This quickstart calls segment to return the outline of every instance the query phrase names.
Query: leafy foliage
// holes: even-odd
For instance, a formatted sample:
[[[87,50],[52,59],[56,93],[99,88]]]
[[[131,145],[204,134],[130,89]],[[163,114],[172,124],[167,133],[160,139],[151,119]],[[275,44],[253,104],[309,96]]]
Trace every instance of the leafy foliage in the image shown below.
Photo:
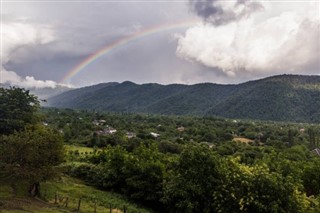
[[[0,134],[9,134],[16,130],[17,131],[21,130],[28,124],[33,124],[37,122],[39,118],[36,114],[37,110],[39,110],[39,103],[38,98],[30,94],[28,90],[13,87],[9,89],[0,88]]]
[[[24,89],[16,88],[12,88],[8,89],[0,88],[0,112],[1,116],[0,123],[1,129],[0,142],[0,180],[10,184],[15,188],[16,184],[20,182],[25,181],[29,183],[30,187],[29,191],[31,195],[40,195],[39,182],[52,178],[56,174],[55,166],[59,165],[63,161],[64,155],[63,144],[63,140],[61,136],[58,132],[39,124],[39,118],[38,114],[39,106],[39,102],[37,98]]]
[[[28,129],[24,131],[15,133],[7,136],[2,136],[0,139],[0,169],[2,178],[3,178],[10,182],[14,182],[22,180],[27,180],[33,183],[42,181],[52,177],[55,173],[53,167],[62,163],[64,154],[63,149],[63,142],[60,135],[49,129],[38,126],[32,129]]]
[[[73,160],[68,165],[67,173],[101,189],[114,191],[120,193],[137,202],[162,212],[317,212],[320,208],[318,202],[319,197],[318,184],[318,164],[320,160],[309,148],[318,147],[320,125],[308,124],[238,121],[208,117],[182,116],[167,116],[121,113],[93,113],[86,111],[77,111],[57,109],[45,109],[49,126],[63,129],[67,127],[72,132],[80,125],[88,129],[79,128],[78,134],[74,134],[65,142],[85,146],[95,146],[99,145],[99,149],[93,148],[92,154],[73,154],[67,158]],[[116,133],[105,135],[96,134],[96,131],[110,126],[117,129]],[[135,132],[136,137],[130,138],[126,137],[126,131]],[[161,137],[155,138],[150,136],[150,132],[158,132]],[[66,121],[77,121],[77,125]],[[312,129],[311,138],[309,129]],[[237,138],[244,139],[239,142]],[[87,134],[87,129],[92,133]]]

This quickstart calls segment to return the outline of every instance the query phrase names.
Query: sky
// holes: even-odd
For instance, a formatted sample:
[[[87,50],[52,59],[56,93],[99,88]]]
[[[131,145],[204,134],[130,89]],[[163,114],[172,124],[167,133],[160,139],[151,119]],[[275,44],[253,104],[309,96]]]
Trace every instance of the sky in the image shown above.
[[[206,82],[229,84],[239,83],[280,74],[320,75],[320,9],[319,0],[233,0],[201,0],[171,1],[155,0],[125,1],[81,0],[67,1],[61,0],[51,1],[37,0],[27,1],[1,0],[1,47],[0,82],[25,87],[54,87],[60,84],[76,87],[80,87],[105,82],[115,82],[132,81],[136,83],[150,83],[170,84],[174,83],[191,84]]]

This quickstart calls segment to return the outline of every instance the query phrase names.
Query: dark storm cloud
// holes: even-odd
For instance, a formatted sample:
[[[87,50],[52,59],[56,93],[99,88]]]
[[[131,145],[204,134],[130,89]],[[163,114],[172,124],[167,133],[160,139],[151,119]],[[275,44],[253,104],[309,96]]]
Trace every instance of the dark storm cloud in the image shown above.
[[[45,23],[50,29],[52,36],[50,42],[39,44],[33,40],[18,46],[14,44],[8,53],[8,59],[3,66],[13,71],[22,77],[33,75],[36,79],[50,79],[58,82],[71,70],[87,57],[104,47],[116,41],[148,28],[166,23],[171,24],[190,20],[195,18],[194,14],[188,13],[188,5],[184,3],[166,2],[161,3],[135,2],[88,2],[78,3],[64,2],[60,3],[50,2],[17,2],[13,3],[4,3],[3,12],[9,17],[13,17],[12,26],[16,17],[21,17],[23,23],[32,26],[38,23]],[[75,85],[86,85],[86,82],[109,81],[140,80],[141,82],[156,81],[165,82],[165,77],[169,75],[171,66],[176,68],[177,75],[171,77],[170,82],[179,81],[180,74],[184,72],[184,69],[178,69],[181,63],[187,64],[189,63],[176,58],[175,54],[176,40],[171,43],[167,41],[175,33],[184,31],[163,32],[160,36],[151,36],[152,40],[148,43],[146,38],[139,40],[139,45],[131,44],[135,49],[128,47],[131,45],[125,45],[89,65],[86,70],[82,71],[79,75],[82,79],[81,83]],[[77,76],[69,82],[73,84],[79,78]],[[159,55],[168,55],[168,57],[160,59]],[[114,53],[118,57],[112,57]],[[171,58],[168,64],[169,54]]]
[[[189,4],[192,11],[196,13],[198,16],[202,18],[207,22],[217,26],[227,24],[231,22],[236,21],[248,16],[252,13],[263,9],[263,7],[260,3],[256,2],[249,2],[249,0],[240,0],[236,1],[230,10],[230,8],[226,9],[223,5],[223,1],[215,0],[190,0]],[[224,3],[229,3],[228,1]]]

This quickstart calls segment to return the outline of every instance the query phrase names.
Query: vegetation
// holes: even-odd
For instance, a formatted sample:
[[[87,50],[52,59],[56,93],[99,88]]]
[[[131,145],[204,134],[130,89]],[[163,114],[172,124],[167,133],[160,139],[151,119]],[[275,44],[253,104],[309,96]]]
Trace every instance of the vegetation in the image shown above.
[[[320,103],[320,76],[315,76],[282,75],[236,85],[221,85],[206,83],[191,85],[180,85],[174,84],[170,85],[148,84],[138,85],[131,82],[101,84],[69,91],[48,99],[48,105],[54,107],[80,109],[85,109],[95,111],[123,112],[147,113],[169,115],[183,115],[216,116],[240,119],[251,119],[279,121],[288,121],[318,123],[320,122],[320,115],[319,111]]]
[[[38,98],[28,93],[30,92],[24,89],[16,88],[10,89],[0,88],[0,134],[9,134],[23,129],[28,124],[34,124],[39,120],[37,115],[36,117],[36,113],[39,108],[39,103]]]
[[[127,196],[129,199],[160,212],[315,212],[319,211],[319,188],[320,184],[319,171],[320,158],[311,151],[319,146],[320,126],[313,124],[284,123],[230,120],[210,117],[180,116],[167,116],[121,113],[104,113],[56,109],[44,109],[47,124],[63,132],[66,143],[73,146],[73,151],[67,153],[68,162],[64,165],[66,174],[82,179],[88,184],[103,190],[116,192]],[[128,137],[128,132],[134,133],[135,137]],[[104,130],[111,129],[118,131],[112,133]],[[93,147],[84,151],[83,146]],[[155,137],[150,133],[157,133],[160,137]]]
[[[0,144],[2,152],[0,156],[1,180],[8,188],[18,191],[26,184],[42,182],[42,187],[46,189],[41,196],[52,203],[55,191],[74,200],[79,196],[88,202],[83,207],[89,212],[94,202],[98,205],[98,210],[109,205],[110,200],[120,206],[127,205],[131,212],[149,212],[138,206],[143,206],[156,212],[247,212],[263,213],[267,212],[300,213],[315,213],[320,211],[320,157],[315,150],[320,144],[320,125],[304,123],[287,123],[233,120],[211,117],[183,116],[168,116],[141,114],[91,112],[84,110],[57,109],[41,109],[43,120],[39,123],[26,122],[25,126],[1,137]],[[63,174],[47,172],[50,169],[58,168]],[[10,185],[9,174],[18,181]],[[92,187],[83,186],[78,178]],[[47,182],[55,176],[54,181]],[[63,150],[62,141],[65,145]]]
[[[68,208],[63,208],[71,211],[77,209],[79,204],[79,200],[81,197],[80,212],[94,212],[95,208],[97,212],[109,212],[110,208],[115,212],[123,212],[124,208],[126,208],[127,212],[139,213],[137,212],[143,213],[152,212],[151,210],[147,210],[132,202],[125,197],[118,194],[105,191],[102,191],[86,185],[82,181],[63,175],[59,179],[48,181],[43,183],[42,188],[45,193],[43,197],[51,204],[54,204],[56,195],[57,195],[57,202],[59,207],[65,207],[66,198],[68,198]]]
[[[24,89],[17,88],[5,89],[0,87],[1,107],[1,116],[0,123],[2,135],[0,137],[0,181],[10,183],[15,192],[16,188],[16,183],[20,181],[25,181],[29,183],[29,195],[36,196],[40,194],[40,182],[52,178],[56,174],[55,167],[63,161],[63,142],[62,137],[53,130],[37,124],[38,119],[37,112],[39,109],[39,102],[37,98]]]
[[[62,137],[55,133],[53,130],[37,126],[10,135],[1,137],[0,142],[0,167],[1,171],[0,176],[1,180],[11,184],[15,190],[15,184],[20,181],[27,181],[30,185],[29,191],[30,195],[35,196],[40,194],[40,182],[51,178],[56,175],[56,171],[55,166],[56,166],[63,162],[64,155],[63,154],[63,144]]]

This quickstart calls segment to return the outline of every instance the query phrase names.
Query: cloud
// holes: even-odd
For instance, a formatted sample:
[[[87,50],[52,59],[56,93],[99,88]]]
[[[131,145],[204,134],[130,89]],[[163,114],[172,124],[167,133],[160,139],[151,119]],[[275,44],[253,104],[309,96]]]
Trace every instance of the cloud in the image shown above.
[[[29,23],[22,19],[12,19],[4,18],[2,21],[2,32],[1,37],[2,41],[1,54],[1,63],[0,67],[1,77],[1,83],[7,83],[13,85],[25,87],[29,88],[32,87],[54,87],[58,84],[53,81],[47,81],[37,80],[31,76],[27,76],[24,78],[20,76],[15,72],[10,70],[6,70],[4,65],[14,58],[12,58],[15,52],[26,46],[37,46],[41,45],[46,44],[54,40],[54,36],[53,31],[50,26],[33,23]],[[29,53],[19,54],[22,55],[26,55]]]
[[[14,72],[12,71],[2,70],[2,73],[3,83],[8,83],[13,86],[17,86],[27,88],[31,88],[35,87],[38,88],[48,87],[55,88],[57,85],[57,83],[53,81],[47,80],[43,81],[34,79],[35,78],[31,76],[27,76],[24,78],[21,77]]]
[[[206,66],[211,67],[218,68],[226,75],[232,77],[242,74],[255,75],[255,76],[282,73],[300,73],[319,74],[320,49],[319,32],[320,22],[316,12],[310,8],[317,8],[316,5],[306,5],[298,4],[296,8],[301,7],[295,10],[294,6],[291,11],[285,7],[275,15],[273,10],[272,5],[267,5],[269,10],[263,14],[249,17],[240,21],[221,26],[214,26],[205,23],[189,29],[186,31],[185,35],[179,37],[178,44],[176,52],[178,56],[187,60],[196,61]],[[302,8],[306,9],[303,14]]]
[[[190,0],[190,7],[192,11],[196,13],[200,17],[201,17],[207,22],[217,26],[227,24],[234,21],[241,20],[242,18],[249,17],[252,13],[263,10],[265,8],[258,2],[254,2],[247,0],[228,1],[210,0]]]
[[[129,36],[139,31],[168,23],[178,23],[194,19],[195,15],[188,12],[188,5],[184,2],[131,2],[129,7],[127,2],[83,2],[79,3],[65,2],[56,3],[40,2],[21,2],[17,3],[6,3],[3,9],[4,12],[12,17],[28,17],[25,22],[31,22],[35,27],[40,25],[35,23],[45,23],[44,27],[53,31],[54,41],[37,45],[23,45],[14,49],[10,55],[10,61],[3,65],[9,70],[14,70],[19,76],[33,76],[37,79],[50,79],[58,82],[72,69],[92,54],[122,38]],[[167,57],[158,62],[158,52],[151,51],[151,47],[162,53],[170,54],[177,63],[181,62],[188,64],[175,56],[175,45],[168,44],[167,38],[162,40],[162,36],[151,35],[119,47],[97,60],[72,79],[70,81],[73,85],[82,86],[92,82],[133,80],[130,77],[148,81],[156,81],[162,76],[164,64],[169,71],[170,66],[167,62]],[[164,36],[169,37],[172,32],[182,32],[181,28],[171,32],[159,32]],[[144,67],[151,67],[158,70],[151,77],[147,74],[151,71]],[[163,65],[158,67],[153,66],[153,61]],[[131,58],[141,59],[140,62],[131,60]],[[128,73],[121,69],[128,68]],[[152,44],[148,39],[153,38]],[[141,68],[146,71],[143,74]]]

